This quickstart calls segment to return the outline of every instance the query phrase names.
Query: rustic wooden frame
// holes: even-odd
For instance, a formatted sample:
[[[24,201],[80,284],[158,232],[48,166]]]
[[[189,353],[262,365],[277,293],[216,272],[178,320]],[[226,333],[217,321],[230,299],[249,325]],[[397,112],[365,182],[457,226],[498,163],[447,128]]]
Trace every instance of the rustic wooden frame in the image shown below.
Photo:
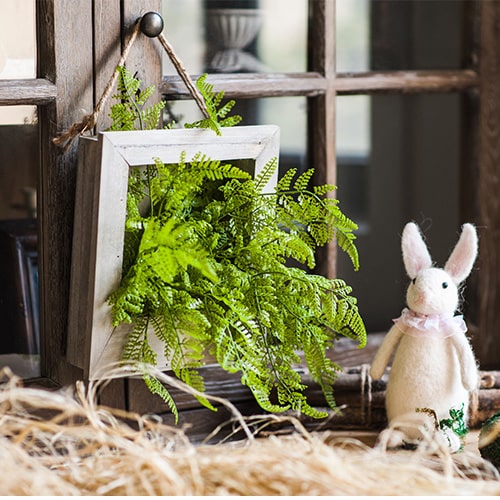
[[[187,129],[100,133],[98,137],[80,138],[77,180],[68,326],[67,361],[82,369],[86,378],[95,379],[105,375],[105,367],[120,360],[123,346],[131,325],[112,326],[110,310],[107,300],[111,292],[119,286],[122,273],[124,230],[129,172],[130,168],[152,164],[155,157],[166,163],[177,163],[184,152],[188,162],[198,153],[217,160],[250,160],[254,166],[253,175],[258,175],[270,160],[279,156],[279,127],[271,125],[226,128],[219,137],[213,131],[204,129]],[[275,174],[265,189],[269,189],[277,180]],[[168,368],[167,362],[158,361],[160,368]]]

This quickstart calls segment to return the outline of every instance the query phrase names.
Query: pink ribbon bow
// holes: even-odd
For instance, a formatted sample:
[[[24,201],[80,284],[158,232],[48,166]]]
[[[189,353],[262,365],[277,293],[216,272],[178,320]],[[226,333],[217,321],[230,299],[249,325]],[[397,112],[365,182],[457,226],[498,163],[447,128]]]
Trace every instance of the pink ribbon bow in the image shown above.
[[[404,308],[400,317],[393,320],[394,322],[403,333],[416,337],[423,337],[446,338],[458,333],[464,333],[468,330],[462,315],[452,316],[454,315],[426,315],[417,313],[407,308]]]

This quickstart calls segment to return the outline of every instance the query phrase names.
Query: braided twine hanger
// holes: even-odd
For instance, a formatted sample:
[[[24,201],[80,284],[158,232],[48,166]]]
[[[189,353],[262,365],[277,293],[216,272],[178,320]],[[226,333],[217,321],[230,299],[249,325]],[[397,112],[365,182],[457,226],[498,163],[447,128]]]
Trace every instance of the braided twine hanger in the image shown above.
[[[182,63],[175,53],[174,49],[161,32],[163,28],[163,20],[159,14],[155,12],[149,12],[137,20],[130,36],[122,51],[120,59],[99,100],[92,113],[85,115],[81,121],[73,123],[68,130],[59,134],[51,140],[53,143],[60,147],[66,152],[74,139],[79,135],[95,127],[99,116],[106,103],[107,100],[111,94],[119,74],[118,67],[123,66],[140,30],[147,36],[151,38],[157,38],[169,57],[177,72],[185,84],[194,100],[205,117],[208,119],[209,115],[204,100],[201,94],[194,84]]]

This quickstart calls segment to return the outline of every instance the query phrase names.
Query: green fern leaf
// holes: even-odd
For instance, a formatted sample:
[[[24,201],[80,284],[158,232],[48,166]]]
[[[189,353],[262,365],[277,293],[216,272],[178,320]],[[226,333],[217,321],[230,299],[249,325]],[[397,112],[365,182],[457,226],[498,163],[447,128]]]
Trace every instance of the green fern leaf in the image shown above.
[[[263,189],[269,182],[277,170],[278,168],[278,158],[273,158],[267,162],[261,172],[255,178],[254,182],[256,191],[260,193]]]
[[[168,391],[162,383],[155,377],[151,375],[143,374],[143,379],[151,394],[155,394],[161,397],[161,398],[167,405],[170,410],[174,416],[174,420],[177,425],[178,421],[178,410],[176,405],[173,399]]]
[[[209,116],[201,120],[191,123],[186,123],[184,128],[204,128],[213,130],[217,135],[221,135],[221,128],[227,126],[231,126],[235,125],[241,121],[241,117],[237,115],[229,117],[228,114],[234,106],[234,101],[228,101],[224,106],[219,107],[224,94],[223,92],[213,93],[213,85],[206,81],[207,74],[203,74],[197,79],[196,84],[204,100],[206,109]]]
[[[308,169],[299,176],[296,181],[294,185],[294,190],[300,192],[301,192],[307,189],[309,183],[314,173],[314,169]]]
[[[319,185],[313,186],[313,190],[314,194],[321,197],[329,193],[337,190],[337,186],[332,184],[326,184],[322,185]]]
[[[276,191],[279,193],[282,192],[286,192],[290,190],[291,188],[291,184],[297,172],[297,168],[291,168],[287,170],[287,171],[279,180],[276,187]]]

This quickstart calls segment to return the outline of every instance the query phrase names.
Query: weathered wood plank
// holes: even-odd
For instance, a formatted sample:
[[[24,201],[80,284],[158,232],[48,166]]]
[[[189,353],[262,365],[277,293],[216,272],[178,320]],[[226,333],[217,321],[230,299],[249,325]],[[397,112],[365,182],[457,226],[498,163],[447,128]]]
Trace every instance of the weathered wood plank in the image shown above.
[[[339,95],[369,94],[386,93],[418,93],[422,92],[445,93],[462,91],[477,88],[479,84],[479,77],[476,71],[470,70],[437,70],[433,71],[391,71],[345,74],[341,73],[332,78],[331,85]],[[328,80],[319,72],[307,72],[309,73],[271,74],[245,74],[241,75],[219,74],[211,74],[208,79],[214,86],[215,91],[224,90],[226,97],[231,98],[243,97],[247,98],[293,96],[302,96],[313,97],[325,94],[329,84]],[[191,98],[180,77],[175,76],[164,77],[159,90],[170,100]],[[199,75],[195,75],[192,79],[196,79]]]
[[[94,30],[96,46],[95,50],[96,74],[94,74],[96,94],[96,100],[100,97],[102,91],[116,64],[118,48],[117,41],[114,37],[120,37],[121,43],[120,50],[124,46],[136,20],[148,11],[159,11],[161,2],[157,0],[94,0],[95,23]],[[142,80],[143,86],[156,85],[161,79],[161,58],[158,52],[159,48],[154,46],[154,41],[144,36],[138,36],[126,61],[126,66],[133,74],[137,72],[136,76]],[[115,380],[101,395],[101,401],[122,408],[128,408],[129,391],[127,382],[123,380]],[[101,130],[109,126],[111,122],[107,116],[112,103],[109,99],[97,125],[96,131]],[[160,96],[157,90],[152,97],[151,102],[157,102]]]
[[[70,292],[68,318],[68,327],[66,347],[66,358],[69,363],[82,369],[87,365],[90,357],[90,340],[86,334],[92,327],[92,316],[90,312],[93,302],[93,294],[96,278],[95,273],[96,249],[94,245],[89,245],[82,243],[96,241],[97,235],[98,209],[101,174],[99,151],[97,140],[93,141],[89,138],[85,138],[84,142],[92,142],[91,147],[79,147],[78,156],[78,167],[75,200],[75,212],[74,224],[75,232],[73,236],[71,257]],[[82,224],[80,218],[84,213],[87,224]],[[78,304],[77,308],[72,304]]]
[[[56,83],[58,99],[53,103],[39,108],[39,117],[41,141],[41,166],[39,174],[39,202],[40,252],[39,259],[40,279],[41,368],[42,374],[62,384],[71,383],[82,376],[82,372],[66,362],[64,357],[66,340],[73,219],[74,195],[76,175],[76,143],[64,155],[52,142],[52,138],[59,132],[66,129],[83,115],[81,109],[91,110],[93,106],[92,89],[92,0],[39,0],[37,4],[37,45],[38,77],[47,79]]]
[[[121,25],[120,21],[121,11],[121,0],[93,0],[93,19],[94,23],[93,27],[94,37],[94,106],[98,102],[108,82],[115,70],[116,66],[121,54]],[[103,130],[107,128],[111,125],[111,119],[109,118],[110,108],[113,103],[113,99],[109,98],[105,105],[97,122],[95,129],[97,131]]]
[[[318,420],[315,424],[305,416],[299,417],[313,426],[321,426],[325,429],[330,428],[347,428],[368,429],[379,428],[387,424],[385,405],[387,373],[381,381],[372,381],[363,367],[346,368],[339,376],[334,385],[334,397],[340,412],[336,412],[326,407],[326,403],[321,387],[312,381],[305,366],[296,368],[301,373],[303,382],[307,387],[304,393],[312,406],[326,410],[329,414],[328,420]],[[238,409],[252,407],[254,414],[265,414],[264,410],[258,406],[248,388],[240,383],[238,374],[228,374],[218,367],[211,367],[200,370],[206,382],[206,393],[231,401]],[[481,385],[472,405],[471,427],[477,428],[489,417],[500,409],[500,390],[497,386],[498,372],[481,371]],[[130,391],[134,396],[130,410],[139,413],[146,411],[161,415],[169,421],[173,421],[173,417],[160,398],[149,393],[143,381],[138,379],[129,379]],[[213,425],[218,419],[218,415],[204,409],[192,396],[177,389],[167,387],[177,406],[182,421],[197,425],[196,414],[204,414],[205,424]],[[215,406],[220,409],[221,405],[216,402]]]
[[[312,14],[309,27],[309,45],[311,52],[308,57],[310,66],[309,70],[316,71],[323,75],[328,83],[323,94],[308,100],[309,111],[308,116],[308,162],[315,166],[315,184],[336,184],[337,173],[335,135],[336,131],[336,101],[337,91],[335,87],[335,2],[321,0],[311,4]],[[332,278],[336,275],[336,244],[331,243],[318,250],[317,268],[316,272]]]
[[[210,74],[208,80],[213,85],[216,92],[223,90],[226,97],[242,97],[249,98],[291,96],[314,96],[324,94],[328,82],[319,72],[310,72],[308,73],[286,74],[240,74],[236,75],[230,74]],[[160,92],[172,100],[190,98],[190,93],[179,76],[164,76],[159,88]],[[192,75],[192,79],[196,80],[200,75]]]
[[[131,49],[126,62],[127,69],[139,79],[143,83],[143,88],[151,85],[155,85],[155,93],[150,97],[150,102],[153,103],[160,101],[160,94],[158,89],[162,74],[161,67],[162,55],[163,49],[158,41],[141,34],[139,35]],[[150,11],[160,12],[161,8],[161,0],[123,0],[122,23],[122,43],[125,43],[136,21],[143,15]]]
[[[94,106],[98,102],[109,80],[114,72],[122,51],[121,38],[121,0],[93,0],[94,18]],[[100,404],[126,409],[127,405],[126,383],[122,380],[114,380],[107,383],[101,390],[99,396]],[[113,103],[113,99],[109,97],[98,119],[94,132],[106,129],[112,124],[109,116],[110,108]],[[74,247],[72,258],[72,268],[79,262],[88,268],[93,256],[87,255],[76,256]],[[70,332],[73,327],[69,325],[68,332],[68,348],[67,353],[68,359],[75,363],[78,358],[72,350],[74,348],[69,341],[71,336]],[[84,351],[87,359],[89,355],[89,345],[79,345],[80,351]],[[75,207],[79,202],[78,198],[75,202]]]
[[[478,276],[476,292],[477,296],[478,314],[477,334],[474,345],[483,369],[495,369],[500,367],[500,207],[500,199],[498,195],[500,191],[499,163],[500,151],[500,3],[487,1],[480,4],[481,14],[481,28],[479,72],[481,79],[479,90],[480,107],[478,140],[477,185],[474,195],[477,209],[477,223],[479,231],[479,257],[476,265]]]
[[[461,102],[463,116],[460,137],[460,177],[461,181],[459,185],[459,218],[464,221],[477,221],[478,166],[479,157],[478,152],[480,104],[479,91],[464,93]],[[465,3],[465,18],[473,21],[465,28],[463,45],[467,64],[474,72],[479,72],[480,50],[479,28],[481,3],[472,1]],[[469,330],[469,334],[475,353],[481,353],[476,344],[478,328],[478,305],[479,293],[478,282],[479,274],[476,265],[468,280],[463,296],[463,311]],[[481,228],[477,228],[480,233]]]
[[[477,88],[479,84],[479,75],[473,70],[438,70],[434,71],[410,71],[376,72],[352,74],[340,74],[335,80],[334,85],[339,95],[389,93],[394,92],[406,94],[428,92],[445,93],[461,91]]]
[[[21,105],[43,105],[54,101],[57,96],[57,88],[55,84],[44,78],[36,78],[38,79],[14,80],[0,80],[0,106]]]

